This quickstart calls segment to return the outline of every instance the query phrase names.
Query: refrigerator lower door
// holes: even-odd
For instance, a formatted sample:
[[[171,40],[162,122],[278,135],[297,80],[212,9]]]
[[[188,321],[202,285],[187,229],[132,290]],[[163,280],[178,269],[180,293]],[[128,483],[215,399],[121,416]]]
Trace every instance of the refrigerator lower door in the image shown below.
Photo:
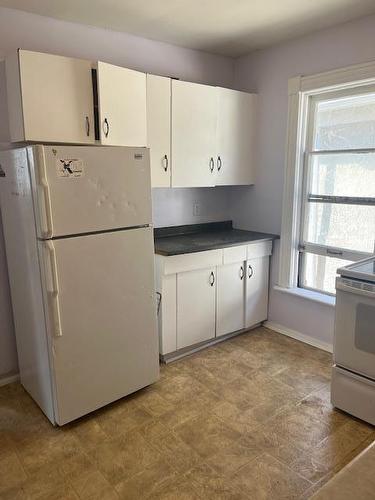
[[[34,194],[37,206],[36,212],[38,237],[44,239],[146,225],[150,224],[152,220],[149,151],[145,148],[77,146],[51,146],[38,145],[28,148],[29,165]]]
[[[129,230],[39,242],[45,270],[45,291],[48,308],[49,333],[52,341],[52,369],[54,376],[57,407],[56,422],[62,425],[152,383],[157,380],[159,374],[158,343],[156,328],[156,313],[154,289],[152,228],[141,228]]]

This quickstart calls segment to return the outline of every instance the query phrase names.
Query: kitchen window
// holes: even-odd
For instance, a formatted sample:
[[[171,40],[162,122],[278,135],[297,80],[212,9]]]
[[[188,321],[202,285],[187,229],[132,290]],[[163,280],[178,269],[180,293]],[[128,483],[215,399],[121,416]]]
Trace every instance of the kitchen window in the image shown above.
[[[366,92],[362,90],[324,94],[310,97],[308,105],[303,175],[303,195],[300,230],[298,285],[303,288],[313,289],[330,294],[335,294],[335,280],[337,268],[370,255],[374,252],[375,232],[375,89],[370,89]]]
[[[317,75],[289,79],[289,102],[288,133],[280,258],[279,287],[297,292],[302,289],[327,295],[335,295],[335,281],[337,268],[372,255],[375,251],[375,62]]]

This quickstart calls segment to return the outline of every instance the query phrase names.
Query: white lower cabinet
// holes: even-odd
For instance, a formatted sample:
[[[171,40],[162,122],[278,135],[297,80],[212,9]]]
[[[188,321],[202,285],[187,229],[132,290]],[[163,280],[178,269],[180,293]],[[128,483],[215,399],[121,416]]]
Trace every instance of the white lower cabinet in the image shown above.
[[[267,319],[268,309],[268,292],[269,270],[269,255],[247,260],[246,265],[246,310],[245,327],[249,327],[257,324]]]
[[[205,341],[215,337],[215,306],[216,284],[216,269],[214,268],[201,269],[177,274],[177,349],[179,349]]]
[[[159,322],[160,354],[166,357],[182,349],[257,325],[267,319],[268,299],[269,261],[272,250],[272,240],[233,247],[168,257],[156,255],[156,282],[160,301],[158,311]]]
[[[224,265],[217,268],[217,294],[216,317],[216,336],[224,335],[244,328],[245,294],[245,262],[239,262],[237,263]]]

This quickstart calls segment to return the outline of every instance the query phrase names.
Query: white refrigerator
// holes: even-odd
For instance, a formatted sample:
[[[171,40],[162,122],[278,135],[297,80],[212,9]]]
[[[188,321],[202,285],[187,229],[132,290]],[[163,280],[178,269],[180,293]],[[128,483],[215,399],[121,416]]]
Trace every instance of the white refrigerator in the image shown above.
[[[154,287],[154,266],[149,153],[145,148],[43,145],[42,144],[0,152],[0,198],[18,355],[21,383],[38,404],[52,423],[62,425],[150,384],[159,378],[159,366]]]

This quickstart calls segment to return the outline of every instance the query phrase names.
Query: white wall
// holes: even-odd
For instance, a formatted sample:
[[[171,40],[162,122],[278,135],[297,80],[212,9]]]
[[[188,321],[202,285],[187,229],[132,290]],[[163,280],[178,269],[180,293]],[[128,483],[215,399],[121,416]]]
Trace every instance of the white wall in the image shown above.
[[[350,65],[375,60],[375,16],[368,17],[263,50],[237,60],[235,71],[235,85],[237,89],[259,92],[258,159],[257,172],[254,187],[247,190],[239,187],[233,191],[232,204],[235,215],[234,220],[241,227],[280,234],[282,207],[282,189],[284,178],[284,164],[287,118],[287,83],[289,78],[301,74],[312,74]],[[321,342],[332,343],[334,308],[272,290],[270,298],[270,310],[269,317],[271,321],[314,338]],[[277,257],[277,251],[274,260],[273,281],[277,279],[275,268]]]
[[[231,87],[233,85],[234,61],[229,58],[183,48],[130,35],[61,21],[13,10],[0,8],[0,59],[17,48],[21,48],[109,62],[139,70],[192,81]],[[162,190],[156,189],[153,193],[155,224],[159,226],[224,219],[228,218],[228,197],[225,193],[225,189],[192,189]],[[0,378],[8,373],[17,371],[16,353],[9,295],[8,278],[6,270],[2,230],[0,224]],[[6,117],[6,107],[4,63],[0,62],[0,147],[9,141]],[[201,217],[192,217],[194,202],[199,202],[201,209]]]

